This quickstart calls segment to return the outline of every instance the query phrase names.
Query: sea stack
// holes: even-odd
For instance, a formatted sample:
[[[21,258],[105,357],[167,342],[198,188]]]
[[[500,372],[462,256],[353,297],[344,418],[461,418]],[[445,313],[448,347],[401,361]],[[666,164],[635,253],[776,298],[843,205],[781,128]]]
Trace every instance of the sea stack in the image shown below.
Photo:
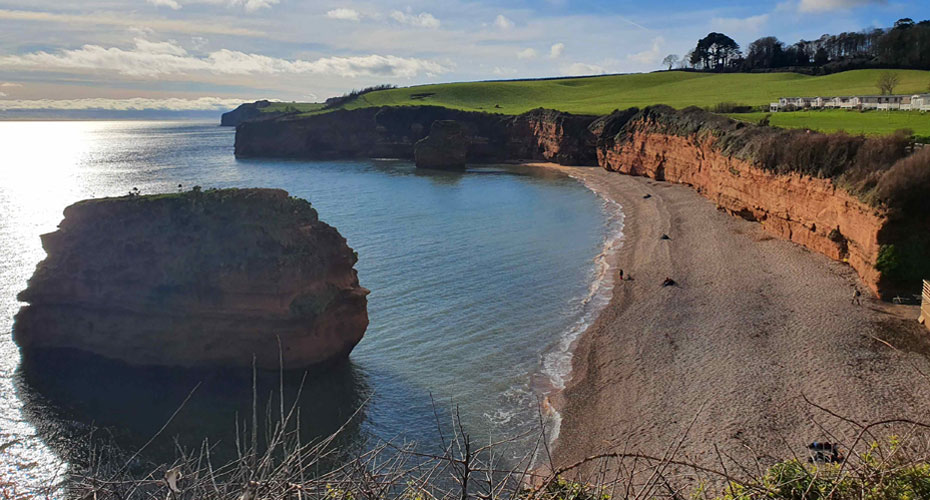
[[[416,167],[421,168],[461,170],[465,169],[468,149],[468,139],[460,122],[453,120],[435,120],[432,125],[429,136],[417,142],[414,150]]]
[[[224,367],[251,367],[254,360],[259,369],[299,369],[347,357],[367,329],[367,290],[360,286],[354,266],[358,258],[336,229],[320,221],[310,203],[274,189],[235,189],[194,191],[184,193],[85,200],[67,207],[58,230],[40,237],[48,257],[40,263],[19,299],[27,303],[16,316],[14,339],[25,355],[42,350],[79,350],[138,366]]]

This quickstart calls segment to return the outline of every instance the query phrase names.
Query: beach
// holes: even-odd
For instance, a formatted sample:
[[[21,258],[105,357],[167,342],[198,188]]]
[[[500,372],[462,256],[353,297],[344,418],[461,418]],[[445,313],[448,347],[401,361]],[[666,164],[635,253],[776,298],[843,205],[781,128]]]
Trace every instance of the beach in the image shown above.
[[[789,242],[774,238],[759,224],[728,215],[689,187],[613,173],[596,167],[564,167],[546,164],[540,167],[559,170],[578,179],[601,196],[621,204],[624,214],[623,245],[613,258],[614,272],[624,271],[625,280],[616,282],[610,302],[575,345],[571,378],[564,391],[552,398],[562,420],[550,465],[559,468],[596,454],[621,452],[663,456],[671,446],[679,446],[676,459],[741,474],[737,464],[754,467],[807,454],[806,445],[813,441],[852,442],[859,429],[804,400],[861,424],[894,417],[926,420],[930,414],[929,337],[916,322],[916,309],[893,307],[872,298],[851,268]],[[864,292],[859,305],[852,300],[855,286]],[[662,286],[666,277],[676,281],[675,286]],[[575,473],[595,472],[594,464]]]

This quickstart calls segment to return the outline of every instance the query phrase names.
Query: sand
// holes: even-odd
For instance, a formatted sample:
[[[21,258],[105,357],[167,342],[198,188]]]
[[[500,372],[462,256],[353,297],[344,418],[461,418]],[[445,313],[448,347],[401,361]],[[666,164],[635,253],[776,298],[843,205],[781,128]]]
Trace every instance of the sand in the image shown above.
[[[662,456],[668,446],[685,436],[678,458],[721,469],[715,447],[742,463],[766,463],[807,455],[806,444],[816,440],[851,442],[857,429],[807,404],[803,397],[861,423],[892,417],[907,417],[930,422],[930,380],[918,372],[930,374],[930,334],[916,323],[917,308],[903,308],[904,315],[872,298],[851,268],[789,242],[768,235],[759,224],[732,217],[688,187],[618,174],[594,167],[544,166],[576,177],[598,193],[621,204],[625,214],[624,243],[613,264],[633,280],[616,283],[611,302],[581,338],[574,351],[572,380],[556,402],[564,418],[554,451],[554,466],[563,466],[598,453],[632,451]],[[863,290],[862,305],[851,304],[854,285]],[[662,287],[665,277],[674,278],[678,286]],[[893,349],[874,339],[886,340],[900,349]]]

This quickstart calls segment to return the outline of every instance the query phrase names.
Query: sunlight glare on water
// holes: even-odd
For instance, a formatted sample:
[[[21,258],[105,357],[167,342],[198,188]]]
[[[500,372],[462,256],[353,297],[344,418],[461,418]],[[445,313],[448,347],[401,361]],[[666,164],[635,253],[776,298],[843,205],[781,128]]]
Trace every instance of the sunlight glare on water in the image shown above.
[[[91,131],[106,125],[98,123],[37,122],[16,123],[0,122],[0,206],[5,214],[0,220],[0,255],[4,259],[0,271],[0,294],[6,299],[1,301],[0,331],[10,332],[13,316],[20,307],[14,296],[23,289],[34,267],[45,255],[37,235],[54,231],[61,218],[61,206],[87,195],[76,176],[78,166],[93,148]],[[0,447],[4,448],[0,468],[0,483],[6,478],[31,486],[53,485],[66,467],[37,435],[35,427],[23,415],[22,401],[16,397],[12,376],[19,362],[18,351],[8,334],[0,339],[0,433]]]
[[[435,441],[434,400],[444,409],[459,407],[464,424],[482,434],[518,435],[538,425],[537,405],[540,387],[558,387],[567,375],[569,346],[609,296],[610,280],[600,257],[620,233],[619,208],[605,203],[573,179],[506,167],[475,167],[464,173],[425,172],[404,161],[303,162],[274,160],[236,160],[233,154],[234,130],[213,125],[182,122],[0,122],[0,333],[0,398],[0,480],[11,475],[33,485],[50,482],[67,466],[69,453],[84,446],[87,430],[99,425],[128,449],[145,442],[175,407],[153,401],[150,394],[161,394],[168,400],[183,398],[190,387],[178,388],[148,374],[105,373],[106,389],[80,387],[86,373],[99,367],[82,365],[67,371],[57,365],[48,380],[30,380],[19,369],[19,354],[10,334],[19,304],[16,298],[44,255],[39,235],[54,231],[66,206],[84,198],[124,195],[135,186],[145,194],[177,191],[179,187],[277,187],[311,201],[323,220],[335,226],[361,256],[357,266],[362,286],[369,288],[370,327],[345,368],[307,384],[308,433],[326,433],[367,401],[359,424],[346,438],[354,443],[388,439]],[[205,434],[228,437],[239,403],[230,393],[240,387],[199,392],[165,435],[166,443],[154,443],[146,459],[159,463],[174,450],[171,438],[178,435],[198,443]]]

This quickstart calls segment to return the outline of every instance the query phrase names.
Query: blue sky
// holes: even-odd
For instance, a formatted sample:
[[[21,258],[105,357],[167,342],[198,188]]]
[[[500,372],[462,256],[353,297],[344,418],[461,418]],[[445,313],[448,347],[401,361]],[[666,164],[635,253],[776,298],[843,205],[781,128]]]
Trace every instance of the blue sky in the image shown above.
[[[373,84],[388,83],[403,85],[450,81],[652,71],[668,53],[684,54],[708,31],[724,31],[743,46],[760,36],[774,35],[789,43],[830,33],[888,26],[901,17],[930,19],[930,3],[925,0],[786,0],[782,2],[651,0],[626,1],[528,0],[495,1],[249,0],[87,0],[75,3],[56,0],[0,0],[0,108],[223,109],[242,101],[264,98],[287,100],[319,100]]]

